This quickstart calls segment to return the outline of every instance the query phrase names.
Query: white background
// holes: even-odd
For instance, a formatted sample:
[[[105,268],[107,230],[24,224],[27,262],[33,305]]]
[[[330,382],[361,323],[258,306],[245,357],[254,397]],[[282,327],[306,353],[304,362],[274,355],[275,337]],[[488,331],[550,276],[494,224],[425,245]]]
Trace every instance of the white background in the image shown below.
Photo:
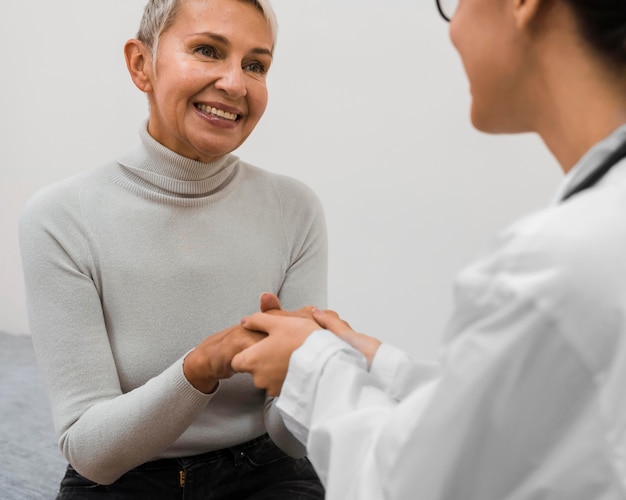
[[[485,249],[493,235],[516,217],[547,204],[561,176],[556,163],[536,136],[487,136],[472,130],[468,120],[470,97],[460,61],[448,39],[447,25],[439,18],[432,0],[273,0],[281,27],[274,65],[269,77],[270,107],[254,133],[237,154],[250,163],[303,180],[317,192],[326,209],[330,241],[329,303],[357,328],[424,356],[434,354],[451,308],[451,285],[455,274]],[[123,43],[135,33],[146,0],[11,0],[4,2],[0,22],[0,86],[0,330],[18,334],[28,334],[17,235],[17,221],[22,204],[37,188],[112,159],[137,141],[137,131],[147,116],[147,101],[128,78],[122,52]]]

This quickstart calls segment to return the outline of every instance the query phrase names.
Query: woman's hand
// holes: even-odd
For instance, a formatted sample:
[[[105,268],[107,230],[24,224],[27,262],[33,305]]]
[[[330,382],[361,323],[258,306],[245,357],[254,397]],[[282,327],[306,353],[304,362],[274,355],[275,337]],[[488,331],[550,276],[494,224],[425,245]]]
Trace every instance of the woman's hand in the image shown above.
[[[231,366],[231,361],[235,355],[254,344],[267,335],[249,330],[240,325],[236,325],[206,338],[192,351],[186,356],[183,365],[183,371],[186,378],[196,389],[207,394],[214,391],[219,380],[231,377],[235,372]]]
[[[297,317],[306,318],[314,320],[313,315],[313,311],[317,309],[313,306],[306,306],[294,311],[283,310],[279,298],[271,292],[266,292],[260,295],[260,310],[261,312],[283,316]]]

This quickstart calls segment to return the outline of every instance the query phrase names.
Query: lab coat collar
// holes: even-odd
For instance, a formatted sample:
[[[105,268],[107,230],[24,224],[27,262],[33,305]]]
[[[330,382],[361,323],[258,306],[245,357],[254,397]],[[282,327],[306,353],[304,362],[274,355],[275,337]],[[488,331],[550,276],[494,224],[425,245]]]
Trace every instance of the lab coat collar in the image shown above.
[[[552,206],[560,203],[567,192],[574,186],[580,182],[590,174],[605,159],[626,140],[626,123],[618,128],[606,138],[601,141],[588,150],[578,162],[565,176],[558,188],[550,204]]]

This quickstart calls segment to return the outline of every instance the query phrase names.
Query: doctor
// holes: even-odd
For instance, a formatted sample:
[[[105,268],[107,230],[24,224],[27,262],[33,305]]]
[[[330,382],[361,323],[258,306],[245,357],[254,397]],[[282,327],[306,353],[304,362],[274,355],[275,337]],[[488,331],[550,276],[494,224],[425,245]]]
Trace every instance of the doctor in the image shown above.
[[[307,445],[309,456],[327,489],[327,499],[520,500],[626,500],[626,159],[626,5],[623,0],[460,0],[457,6],[441,0],[437,6],[450,23],[450,36],[463,61],[472,92],[471,120],[478,130],[493,133],[538,132],[566,174],[550,206],[511,225],[497,237],[489,254],[460,273],[455,284],[455,310],[447,328],[442,357],[436,365],[418,361],[402,351],[353,330],[333,312],[307,308],[290,314],[279,310],[277,299],[266,295],[264,311],[241,320],[248,329],[268,332],[267,337],[233,358],[233,369],[253,373],[256,385],[280,396],[277,404],[291,430]]]

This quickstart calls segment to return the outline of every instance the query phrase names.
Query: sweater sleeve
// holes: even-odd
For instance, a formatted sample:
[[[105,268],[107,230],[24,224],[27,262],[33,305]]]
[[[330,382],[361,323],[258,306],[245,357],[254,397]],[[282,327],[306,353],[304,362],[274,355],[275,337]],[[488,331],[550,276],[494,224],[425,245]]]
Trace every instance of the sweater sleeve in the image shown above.
[[[323,210],[318,198],[308,187],[293,179],[277,176],[275,185],[282,205],[285,239],[288,250],[287,260],[289,264],[279,295],[283,309],[291,310],[310,305],[325,308],[327,303],[327,237],[325,220]],[[270,398],[266,404],[265,415],[265,423],[268,433],[276,445],[292,457],[300,457],[306,455],[306,449],[285,426],[281,415],[276,407],[274,398]]]
[[[61,449],[67,460],[85,477],[102,484],[111,483],[132,468],[153,458],[176,439],[189,425],[212,397],[201,393],[191,386],[182,373],[182,358],[135,390],[123,394],[107,333],[106,320],[96,283],[98,278],[86,240],[86,227],[81,221],[79,196],[75,189],[65,191],[58,197],[58,187],[38,194],[24,208],[20,223],[20,238],[30,327],[39,362],[46,381]]]
[[[325,308],[327,304],[327,274],[328,258],[326,225],[323,209],[319,200],[310,188],[292,178],[279,178],[276,187],[282,206],[285,239],[288,252],[285,256],[288,265],[284,281],[278,294],[284,309],[291,310],[310,305]]]

